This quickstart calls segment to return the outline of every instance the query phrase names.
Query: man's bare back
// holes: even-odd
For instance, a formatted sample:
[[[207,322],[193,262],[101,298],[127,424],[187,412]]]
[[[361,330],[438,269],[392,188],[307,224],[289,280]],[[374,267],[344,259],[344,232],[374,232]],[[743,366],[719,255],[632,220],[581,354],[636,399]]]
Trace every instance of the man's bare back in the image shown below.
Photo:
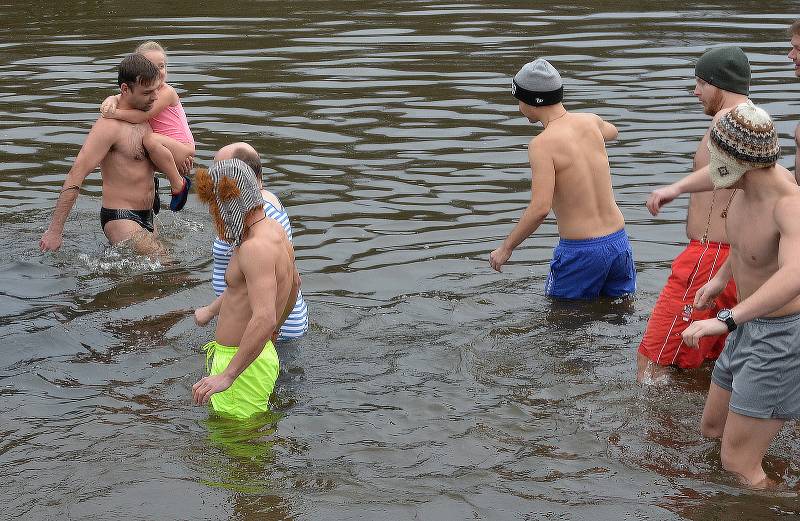
[[[609,163],[605,147],[604,130],[609,137],[616,134],[616,129],[594,114],[584,113],[568,113],[551,122],[543,132],[531,141],[531,148],[548,156],[537,160],[552,162],[555,176],[552,204],[552,208],[556,218],[560,237],[572,240],[605,236],[624,228],[624,218],[615,201],[612,188]]]
[[[552,210],[555,214],[561,240],[555,250],[545,288],[546,296],[567,299],[592,299],[600,297],[623,297],[635,292],[635,271],[632,251],[624,226],[624,219],[614,199],[605,142],[617,138],[617,128],[594,114],[570,114],[563,105],[563,85],[558,71],[545,59],[538,59],[525,65],[512,80],[512,95],[519,100],[519,111],[532,123],[541,123],[545,130],[529,142],[528,153],[531,170],[531,200],[519,221],[500,246],[489,254],[489,265],[499,272],[516,247],[537,230]]]

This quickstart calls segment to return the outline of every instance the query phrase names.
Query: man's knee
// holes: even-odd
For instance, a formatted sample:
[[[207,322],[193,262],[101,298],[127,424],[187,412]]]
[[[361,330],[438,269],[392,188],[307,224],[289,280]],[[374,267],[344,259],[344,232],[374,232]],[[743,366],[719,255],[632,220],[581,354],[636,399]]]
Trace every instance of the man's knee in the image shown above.
[[[722,437],[724,430],[724,423],[714,420],[709,419],[704,417],[701,421],[700,429],[701,433],[704,437],[718,439]]]

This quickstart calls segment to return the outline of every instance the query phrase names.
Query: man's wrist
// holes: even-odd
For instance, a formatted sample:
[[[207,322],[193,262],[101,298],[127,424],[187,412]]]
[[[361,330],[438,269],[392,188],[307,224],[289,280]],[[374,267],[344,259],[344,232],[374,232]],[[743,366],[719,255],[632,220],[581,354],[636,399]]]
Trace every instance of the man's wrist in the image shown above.
[[[227,368],[220,373],[219,372],[220,376],[221,376],[225,378],[231,383],[236,379],[237,375],[232,374],[232,371],[231,371]]]
[[[725,324],[729,332],[734,331],[738,326],[734,318],[733,310],[729,309],[722,309],[717,313],[716,318],[717,320]]]

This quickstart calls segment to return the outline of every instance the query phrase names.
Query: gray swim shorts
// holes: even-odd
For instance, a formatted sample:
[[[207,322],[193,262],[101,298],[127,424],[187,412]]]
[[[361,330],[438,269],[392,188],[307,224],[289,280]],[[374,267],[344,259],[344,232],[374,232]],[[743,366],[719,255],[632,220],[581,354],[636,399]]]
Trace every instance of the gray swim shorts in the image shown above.
[[[788,419],[800,417],[800,313],[782,317],[754,319],[743,324],[728,336],[725,346],[713,369],[712,380],[718,386],[732,393],[728,410],[748,417]]]

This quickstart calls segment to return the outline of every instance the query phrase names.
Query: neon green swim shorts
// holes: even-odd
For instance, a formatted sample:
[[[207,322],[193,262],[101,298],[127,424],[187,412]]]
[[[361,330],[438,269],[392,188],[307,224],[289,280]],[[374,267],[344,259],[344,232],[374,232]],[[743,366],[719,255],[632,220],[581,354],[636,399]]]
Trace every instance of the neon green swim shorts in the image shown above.
[[[273,343],[269,340],[259,355],[234,381],[227,390],[213,394],[210,401],[214,410],[223,415],[242,419],[269,409],[268,400],[272,392],[279,373],[279,360]],[[226,368],[237,351],[238,347],[225,346],[213,341],[206,344],[203,348],[206,353],[206,368],[210,375],[220,374]]]

